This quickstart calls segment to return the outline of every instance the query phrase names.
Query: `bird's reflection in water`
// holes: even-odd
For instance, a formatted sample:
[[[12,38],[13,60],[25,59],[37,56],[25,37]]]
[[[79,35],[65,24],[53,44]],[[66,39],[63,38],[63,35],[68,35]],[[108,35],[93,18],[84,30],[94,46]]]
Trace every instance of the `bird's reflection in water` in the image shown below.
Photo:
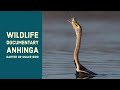
[[[76,79],[90,79],[96,76],[94,75],[90,75],[79,72],[76,72],[75,75],[76,75]]]

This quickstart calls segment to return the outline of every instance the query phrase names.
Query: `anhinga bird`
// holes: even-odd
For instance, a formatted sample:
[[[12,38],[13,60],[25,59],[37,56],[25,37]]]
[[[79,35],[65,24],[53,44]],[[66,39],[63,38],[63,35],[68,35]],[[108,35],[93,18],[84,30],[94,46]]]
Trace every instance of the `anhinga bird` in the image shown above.
[[[84,77],[88,78],[93,77],[96,75],[97,75],[97,74],[87,69],[82,65],[80,64],[79,59],[78,57],[81,43],[82,32],[82,28],[79,23],[75,20],[75,18],[70,19],[72,20],[68,20],[71,24],[76,33],[76,46],[74,52],[74,60],[76,68],[76,77],[79,78],[86,78]]]

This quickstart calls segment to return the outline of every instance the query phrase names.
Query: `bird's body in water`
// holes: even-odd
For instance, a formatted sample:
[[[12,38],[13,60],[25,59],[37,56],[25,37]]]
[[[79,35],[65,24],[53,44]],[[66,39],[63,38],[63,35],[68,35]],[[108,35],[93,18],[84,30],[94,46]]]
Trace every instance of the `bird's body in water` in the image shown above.
[[[79,56],[79,52],[81,43],[82,32],[82,28],[80,24],[75,20],[75,18],[70,19],[72,20],[68,20],[71,24],[76,33],[76,46],[74,52],[74,61],[76,68],[76,77],[82,78],[89,77],[87,78],[92,77],[96,75],[97,75],[97,74],[87,69],[82,65],[80,63],[78,56]]]

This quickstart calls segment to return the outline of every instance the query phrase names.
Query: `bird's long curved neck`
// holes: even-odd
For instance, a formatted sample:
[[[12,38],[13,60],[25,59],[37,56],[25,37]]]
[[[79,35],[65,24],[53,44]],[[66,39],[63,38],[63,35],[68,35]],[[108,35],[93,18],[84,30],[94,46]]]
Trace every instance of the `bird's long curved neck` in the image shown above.
[[[76,46],[74,52],[74,57],[76,68],[79,68],[80,70],[80,65],[79,58],[78,57],[81,43],[82,31],[83,30],[76,30]]]

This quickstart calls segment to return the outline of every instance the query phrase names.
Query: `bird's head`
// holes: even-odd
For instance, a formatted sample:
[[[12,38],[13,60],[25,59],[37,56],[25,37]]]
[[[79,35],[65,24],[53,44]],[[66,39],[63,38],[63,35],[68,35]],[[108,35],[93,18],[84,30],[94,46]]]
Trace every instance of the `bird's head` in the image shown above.
[[[74,30],[80,30],[81,28],[81,27],[77,21],[76,22],[75,18],[71,18],[71,19],[66,21],[70,22]]]

